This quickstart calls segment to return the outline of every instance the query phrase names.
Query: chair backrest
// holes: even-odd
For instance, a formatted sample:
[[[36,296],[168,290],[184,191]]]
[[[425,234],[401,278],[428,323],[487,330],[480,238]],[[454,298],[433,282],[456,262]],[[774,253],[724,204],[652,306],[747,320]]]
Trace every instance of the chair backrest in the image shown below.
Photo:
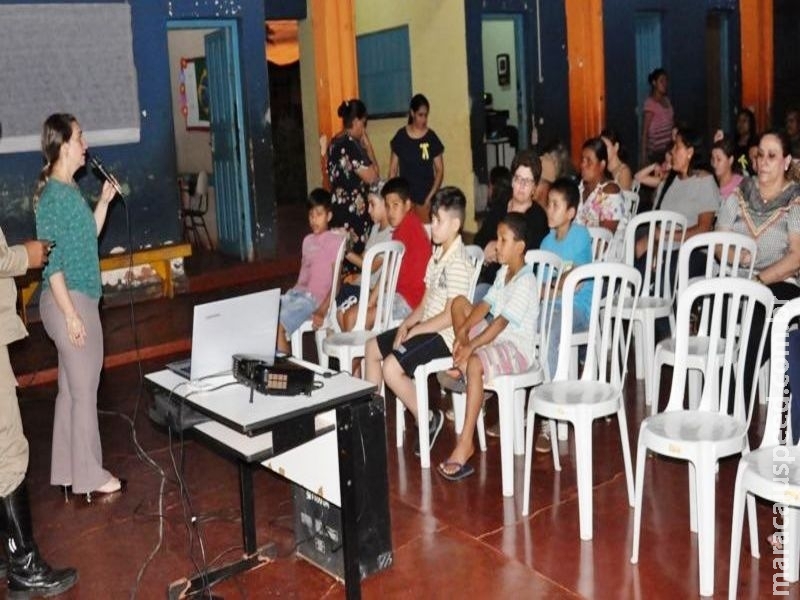
[[[636,215],[628,224],[625,233],[625,264],[634,265],[636,258],[635,254],[637,237],[647,236],[647,250],[645,254],[644,277],[641,289],[642,297],[655,297],[673,300],[677,281],[672,281],[673,250],[682,244],[687,226],[686,216],[673,211],[655,210]]]
[[[791,399],[787,384],[787,375],[786,371],[788,364],[787,350],[789,333],[791,329],[790,323],[800,318],[800,298],[796,298],[779,307],[772,318],[771,336],[770,385],[769,389],[767,413],[764,434],[761,441],[761,446],[768,446],[779,445],[785,440],[787,444],[791,444],[791,427],[787,427],[786,436],[781,435],[782,423],[791,423],[790,413]]]
[[[574,268],[566,276],[562,287],[561,306],[561,331],[559,343],[558,361],[554,381],[565,381],[569,379],[572,340],[573,332],[573,308],[576,291],[579,286],[592,285],[592,298],[588,333],[586,362],[581,376],[581,380],[600,380],[621,388],[625,379],[632,327],[625,327],[629,312],[635,310],[640,293],[642,276],[634,267],[620,263],[592,263]]]
[[[343,263],[347,245],[347,233],[341,233],[341,242],[335,258],[329,308],[326,317],[326,326],[331,327],[338,331],[340,330],[336,316],[336,298],[339,288],[341,269]]]
[[[194,195],[189,198],[189,208],[198,211],[205,213],[208,207],[208,189],[209,185],[208,180],[208,173],[202,169],[198,173],[195,185]]]
[[[631,191],[636,193],[638,194],[640,190],[641,186],[641,182],[638,179],[634,178],[632,182],[632,184]]]
[[[705,330],[699,333],[708,343],[701,398],[698,410],[725,412],[743,421],[750,419],[745,409],[745,397],[749,398],[750,413],[754,403],[757,377],[751,377],[751,390],[744,389],[745,371],[748,354],[747,350],[751,335],[760,336],[755,365],[760,365],[768,327],[764,327],[759,331],[751,331],[752,316],[756,310],[765,310],[767,315],[773,314],[774,297],[769,288],[760,283],[737,277],[694,281],[679,295],[676,320],[675,363],[669,400],[665,411],[684,410],[686,374],[688,369],[685,357],[689,355],[690,323],[692,309],[695,304],[709,301],[711,317]],[[732,385],[734,392],[733,402],[728,399]]]
[[[528,250],[525,256],[525,262],[532,265],[539,290],[539,315],[537,337],[538,358],[546,377],[550,377],[550,368],[546,365],[550,340],[550,332],[555,304],[562,275],[562,259],[553,252],[538,250]]]
[[[474,267],[474,269],[470,283],[469,293],[467,297],[471,299],[474,295],[475,290],[484,260],[484,253],[482,248],[477,245],[466,245],[465,249],[467,257]]]
[[[630,219],[637,215],[640,198],[638,190],[622,190],[622,192],[626,213]]]
[[[374,245],[365,253],[363,262],[357,315],[353,331],[359,331],[367,329],[366,322],[374,262],[380,259],[379,274],[377,284],[377,303],[374,323],[371,328],[372,331],[381,332],[387,329],[392,316],[392,307],[395,294],[400,267],[405,251],[405,247],[401,241],[386,241]]]
[[[696,252],[703,252],[705,267],[703,275],[706,278],[735,276],[752,277],[757,251],[757,244],[754,239],[746,235],[733,232],[720,232],[716,231],[698,234],[683,242],[679,251],[678,260],[678,274],[677,291],[679,295],[688,285],[690,280],[690,262],[692,255]],[[742,263],[742,253],[745,249],[750,255],[750,263],[745,267]],[[723,257],[725,260],[718,260],[717,257]]]
[[[612,244],[615,235],[609,230],[604,227],[588,227],[588,228],[592,243],[592,255],[593,261],[600,262],[604,261],[606,259],[608,251]]]

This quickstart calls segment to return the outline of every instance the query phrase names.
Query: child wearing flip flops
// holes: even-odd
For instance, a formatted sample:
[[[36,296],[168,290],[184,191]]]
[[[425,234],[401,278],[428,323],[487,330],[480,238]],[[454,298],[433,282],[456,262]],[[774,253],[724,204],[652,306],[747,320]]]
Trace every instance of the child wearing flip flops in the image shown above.
[[[474,452],[474,432],[484,395],[484,383],[500,375],[522,372],[528,369],[535,359],[536,326],[539,304],[538,285],[531,266],[525,263],[527,223],[523,214],[507,213],[497,225],[497,256],[501,266],[491,287],[481,301],[474,306],[464,295],[455,299],[450,307],[455,336],[453,349],[454,373],[466,378],[466,414],[463,429],[449,458],[438,465],[438,471],[445,479],[456,481],[474,474],[474,467],[468,463]],[[489,322],[486,318],[490,312],[492,317]]]
[[[397,328],[390,329],[369,340],[365,349],[365,378],[380,388],[384,381],[416,419],[419,426],[428,427],[431,449],[440,431],[444,418],[441,410],[435,410],[426,415],[419,415],[413,376],[416,367],[432,360],[451,356],[454,338],[450,307],[454,298],[468,294],[474,267],[468,257],[460,235],[466,213],[466,200],[462,191],[455,187],[448,186],[440,189],[433,198],[431,210],[431,238],[437,247],[427,264],[424,280],[424,294],[421,301]],[[412,203],[409,196],[399,205],[399,198],[386,193],[391,181],[384,188],[391,222],[393,213],[400,211],[404,214],[403,221],[411,217],[419,221],[412,211]],[[401,229],[401,225],[395,228],[395,234]],[[405,266],[408,254],[402,259]]]

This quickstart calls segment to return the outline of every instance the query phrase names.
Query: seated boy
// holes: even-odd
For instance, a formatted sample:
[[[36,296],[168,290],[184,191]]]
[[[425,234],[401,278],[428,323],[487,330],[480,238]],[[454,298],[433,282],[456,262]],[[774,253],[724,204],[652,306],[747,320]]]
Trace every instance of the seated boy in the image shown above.
[[[398,275],[392,318],[395,322],[401,321],[420,305],[425,293],[425,281],[426,269],[432,253],[431,240],[415,210],[407,180],[401,177],[396,177],[387,181],[382,190],[382,194],[386,202],[387,217],[390,225],[394,228],[392,239],[404,243],[405,251]]]
[[[449,458],[438,466],[439,473],[448,480],[460,480],[474,473],[474,466],[467,464],[474,452],[473,434],[484,396],[484,383],[497,376],[525,372],[534,363],[539,299],[537,282],[531,266],[525,263],[527,224],[524,215],[517,213],[507,213],[499,222],[497,228],[497,257],[501,266],[491,287],[481,301],[473,306],[466,297],[460,296],[453,301],[451,309],[455,340],[453,348],[454,363],[460,372],[466,375],[466,414],[463,429]],[[485,318],[490,311],[494,318],[487,324]]]
[[[331,194],[324,189],[318,188],[311,191],[307,202],[309,224],[312,232],[303,239],[302,250],[301,268],[296,285],[281,296],[277,343],[277,349],[282,352],[291,353],[290,341],[292,333],[311,317],[315,329],[322,326],[329,307],[335,259],[344,240],[341,235],[327,229],[332,216]]]
[[[383,182],[372,186],[368,195],[368,211],[373,223],[365,247],[365,253],[376,244],[392,240],[393,228],[389,223],[385,201],[382,195]],[[353,273],[344,277],[336,300],[338,308],[337,315],[337,320],[342,331],[349,331],[353,329],[357,317],[360,288],[362,275]],[[364,256],[351,250],[345,253],[345,259],[360,269],[363,267]],[[370,277],[370,286],[374,288],[380,276],[381,259],[377,259],[372,265],[372,273]],[[367,327],[371,327],[374,322],[376,295],[374,299],[370,298],[371,302],[367,315]]]
[[[553,183],[548,193],[548,200],[546,210],[550,232],[541,243],[541,249],[552,252],[562,258],[562,280],[572,268],[592,262],[592,245],[590,235],[586,227],[573,223],[580,200],[579,187],[569,178],[560,178]],[[592,284],[579,286],[574,299],[573,320],[573,332],[588,331],[592,297]],[[550,378],[555,374],[558,358],[561,328],[561,299],[557,298],[554,303],[547,355],[547,367]],[[540,452],[550,451],[549,429],[544,427],[536,444],[536,450]]]
[[[421,418],[428,423],[431,448],[442,427],[443,417],[441,410],[434,411],[427,415],[419,415],[413,376],[416,367],[435,359],[450,356],[454,339],[454,333],[451,324],[451,304],[454,297],[468,295],[474,267],[469,261],[460,234],[465,217],[466,199],[458,188],[448,186],[439,190],[434,197],[431,209],[431,232],[433,243],[440,244],[427,264],[424,282],[424,298],[397,328],[389,330],[370,340],[366,347],[366,379],[380,387],[385,378],[386,383],[419,423]],[[412,209],[410,197],[404,201],[406,214]],[[386,194],[390,215],[394,209],[392,198]]]

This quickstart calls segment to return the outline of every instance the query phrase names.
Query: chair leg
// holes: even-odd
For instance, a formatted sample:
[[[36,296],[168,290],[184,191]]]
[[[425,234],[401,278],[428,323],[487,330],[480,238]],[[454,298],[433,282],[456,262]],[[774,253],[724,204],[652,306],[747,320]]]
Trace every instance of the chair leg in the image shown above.
[[[712,596],[714,587],[715,533],[715,489],[714,470],[716,462],[714,457],[701,456],[695,466],[697,499],[699,567],[700,581],[700,594],[704,596]]]
[[[635,482],[634,517],[633,526],[633,534],[631,563],[637,564],[639,557],[639,550],[641,530],[641,522],[645,471],[647,456],[647,447],[640,442],[637,446],[637,460]],[[642,433],[640,429],[639,439],[641,440]]]
[[[697,533],[698,529],[697,500],[697,492],[695,483],[696,481],[696,466],[690,461],[688,462],[689,482],[690,521],[690,531]]]
[[[498,396],[498,405],[501,455],[502,490],[503,496],[510,497],[514,495],[514,444],[515,440],[514,409],[514,398],[504,397]]]
[[[585,541],[592,540],[593,502],[593,489],[592,482],[593,476],[592,459],[592,434],[591,429],[592,419],[587,415],[578,415],[577,419],[574,421],[577,471],[577,481],[579,505],[580,538]]]
[[[557,428],[557,437],[558,441],[567,441],[568,439],[569,428],[567,423],[562,421],[556,421],[557,425],[556,430]]]
[[[560,457],[558,446],[557,432],[558,426],[562,426],[561,422],[557,424],[556,420],[549,419],[546,425],[550,427],[551,452],[553,457],[554,469],[557,472],[561,472]],[[566,423],[562,424],[566,427]]]
[[[631,456],[627,425],[627,420],[624,402],[620,399],[620,408],[617,413],[620,432],[622,449],[629,506],[634,507],[634,489]]]
[[[454,421],[455,431],[457,435],[460,435],[463,429],[465,419],[466,405],[466,396],[462,393],[454,392],[451,394],[454,414]]]
[[[303,352],[303,331],[302,327],[292,333],[290,343],[291,343],[292,355],[302,360],[304,359]]]
[[[430,440],[428,424],[429,412],[427,371],[422,370],[422,374],[414,377],[414,382],[416,390],[418,417],[418,431],[420,451],[420,463],[422,469],[430,469]]]
[[[657,346],[655,351],[654,358],[650,389],[651,395],[645,397],[645,404],[651,408],[650,414],[655,415],[658,411],[660,388],[661,371],[665,361],[660,347]]]
[[[396,448],[402,448],[403,446],[405,425],[405,408],[399,398],[395,398],[396,408]],[[382,387],[383,389],[383,396],[385,399],[385,382]]]
[[[321,328],[314,331],[314,336],[318,359],[318,364],[325,369],[329,368],[329,358],[325,353],[323,347],[323,341],[327,334],[327,329]],[[352,359],[342,358],[346,361],[344,365],[340,365],[340,370],[351,374],[352,368]],[[345,349],[344,356],[349,355],[348,349]]]
[[[524,465],[523,500],[522,516],[527,516],[530,512],[530,493],[532,470],[533,433],[535,417],[535,413],[533,409],[533,400],[529,399],[527,415],[526,440],[526,447]]]
[[[509,390],[512,395],[513,401],[513,407],[514,455],[524,455],[524,422],[526,393],[524,389]],[[498,394],[498,402],[500,397]]]
[[[749,528],[750,539],[751,555],[756,559],[760,559],[759,545],[758,530],[758,526],[756,514],[756,508],[755,497],[751,494],[747,494],[747,516]]]
[[[784,514],[784,576],[786,581],[792,583],[797,582],[799,577],[800,541],[799,537],[800,532],[798,526],[800,523],[800,509],[786,506]]]
[[[645,377],[643,357],[643,339],[644,335],[643,330],[644,326],[642,322],[637,320],[632,320],[631,325],[633,328],[633,340],[635,360],[635,375],[637,380],[641,380]]]
[[[741,463],[738,467],[734,490],[731,535],[730,559],[729,572],[729,600],[735,600],[737,596],[738,578],[740,558],[742,531],[744,516],[745,501],[750,497],[742,482],[744,469]]]
[[[476,426],[479,441],[479,445],[481,452],[486,452],[487,448],[485,425],[485,412],[483,408],[481,408],[478,418]]]

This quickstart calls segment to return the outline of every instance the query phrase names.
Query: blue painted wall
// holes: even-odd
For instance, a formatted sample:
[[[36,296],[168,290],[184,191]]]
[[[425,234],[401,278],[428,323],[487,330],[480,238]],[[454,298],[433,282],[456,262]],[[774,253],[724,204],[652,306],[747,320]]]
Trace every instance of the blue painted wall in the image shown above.
[[[538,81],[538,62],[536,4],[528,0],[465,0],[468,73],[468,84],[472,111],[470,121],[473,164],[480,181],[487,182],[486,157],[483,141],[485,130],[485,115],[483,109],[483,78],[481,44],[481,20],[483,14],[518,14],[523,15],[528,105],[535,113],[540,143],[556,139],[569,141],[568,73],[566,54],[566,14],[563,0],[544,0],[540,1],[542,67],[543,81]]]
[[[695,0],[603,0],[604,28],[607,124],[616,130],[628,149],[629,158],[634,159],[638,154],[638,118],[636,114],[637,91],[635,45],[635,11],[657,11],[662,12],[663,66],[669,73],[669,95],[675,109],[676,118],[686,122],[705,135],[707,117],[705,32],[707,15],[710,10],[724,10],[730,13],[729,38],[731,73],[731,107],[738,107],[741,93],[740,42],[738,11],[738,2],[734,0],[709,0],[702,2]]]
[[[271,255],[275,249],[275,201],[273,175],[271,126],[267,119],[269,103],[264,31],[265,3],[251,0],[148,0],[131,2],[134,59],[137,67],[141,118],[141,142],[134,144],[97,148],[107,166],[132,187],[128,203],[133,247],[156,246],[181,237],[181,231],[177,216],[176,165],[172,123],[166,21],[178,19],[233,18],[238,19],[244,92],[246,137],[256,256]],[[11,240],[20,240],[32,236],[34,231],[30,197],[42,164],[40,155],[34,152],[0,156],[0,223]],[[104,236],[101,240],[101,254],[118,245],[129,247],[124,206],[119,202],[112,209]],[[92,176],[81,178],[80,183],[87,193],[95,193],[100,185]],[[5,3],[57,3],[52,0],[0,0]],[[288,4],[284,3],[282,17],[289,18]],[[292,0],[291,6],[299,11],[300,1]],[[305,2],[300,15],[305,15]],[[67,107],[53,107],[61,111]]]

